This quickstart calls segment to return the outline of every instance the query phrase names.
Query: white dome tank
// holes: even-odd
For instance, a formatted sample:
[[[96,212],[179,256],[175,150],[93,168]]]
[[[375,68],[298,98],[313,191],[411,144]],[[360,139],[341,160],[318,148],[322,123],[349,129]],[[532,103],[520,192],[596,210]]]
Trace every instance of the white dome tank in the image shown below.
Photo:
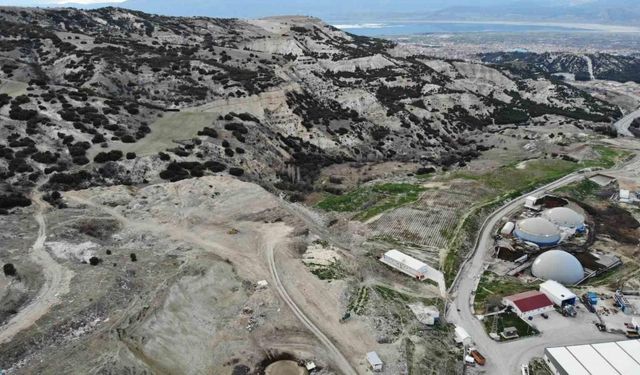
[[[535,260],[531,269],[533,275],[541,279],[548,280],[553,280],[565,285],[572,285],[581,280],[584,276],[584,270],[581,264],[576,257],[565,251],[561,250],[550,250],[539,255]]]
[[[514,231],[514,235],[521,240],[534,243],[540,246],[552,246],[558,244],[561,238],[561,233],[558,227],[545,218],[539,217],[534,217],[518,221]]]
[[[579,230],[584,229],[584,217],[575,211],[569,208],[565,207],[557,207],[546,210],[542,213],[542,217],[548,220],[554,224],[560,227],[574,229]]]

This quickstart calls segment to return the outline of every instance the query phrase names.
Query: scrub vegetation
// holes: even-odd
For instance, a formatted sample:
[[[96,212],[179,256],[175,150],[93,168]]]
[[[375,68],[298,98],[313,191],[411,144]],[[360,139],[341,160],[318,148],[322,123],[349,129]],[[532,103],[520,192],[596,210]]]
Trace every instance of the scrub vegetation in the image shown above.
[[[360,220],[366,220],[390,209],[414,202],[418,199],[420,194],[426,189],[418,185],[399,183],[386,183],[377,185],[361,187],[347,194],[338,196],[332,195],[327,197],[316,205],[319,208],[327,211],[348,212],[356,212],[355,219]]]

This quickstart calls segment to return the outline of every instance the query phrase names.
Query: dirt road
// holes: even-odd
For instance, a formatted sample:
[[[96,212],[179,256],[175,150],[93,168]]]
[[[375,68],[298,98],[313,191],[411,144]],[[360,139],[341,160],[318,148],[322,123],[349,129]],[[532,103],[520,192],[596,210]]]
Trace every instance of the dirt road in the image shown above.
[[[267,244],[266,251],[268,261],[271,274],[277,290],[283,301],[287,304],[294,314],[307,329],[312,332],[327,349],[329,353],[342,373],[346,375],[356,375],[357,373],[346,358],[327,336],[305,315],[295,302],[289,295],[279,277],[274,257],[274,251],[273,244]]]
[[[39,195],[34,194],[31,199],[36,207],[34,216],[39,226],[38,232],[38,236],[30,252],[30,257],[32,261],[41,267],[43,273],[44,281],[43,285],[38,293],[28,305],[23,308],[5,325],[0,328],[0,343],[4,343],[9,341],[17,334],[21,331],[28,328],[48,312],[50,308],[60,302],[60,296],[68,293],[70,281],[73,276],[73,272],[55,261],[46,250],[44,246],[47,228],[44,213],[46,206]]]
[[[221,244],[208,241],[203,236],[192,232],[186,228],[175,224],[168,225],[151,220],[142,222],[128,218],[116,210],[99,204],[81,196],[78,192],[65,192],[65,198],[96,208],[110,215],[126,226],[153,233],[161,233],[180,241],[194,244],[213,251],[220,256],[238,262],[256,262],[255,258],[250,259],[238,258],[238,250],[227,248]],[[303,325],[314,334],[326,349],[328,354],[334,362],[338,370],[345,375],[353,375],[357,374],[347,359],[326,334],[312,322],[288,293],[279,277],[274,254],[274,248],[282,239],[283,235],[273,233],[269,236],[265,236],[262,248],[266,257],[269,271],[279,295]]]

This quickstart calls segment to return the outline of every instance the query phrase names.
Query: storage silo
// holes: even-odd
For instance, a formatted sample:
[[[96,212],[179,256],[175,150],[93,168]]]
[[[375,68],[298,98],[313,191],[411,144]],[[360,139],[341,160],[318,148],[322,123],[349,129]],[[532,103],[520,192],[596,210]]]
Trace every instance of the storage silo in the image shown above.
[[[541,217],[536,217],[532,218],[524,219],[517,222],[513,234],[522,241],[530,242],[542,247],[555,245],[559,243],[561,239],[561,233],[558,227],[548,220]]]
[[[584,271],[583,267],[576,257],[566,251],[560,250],[550,250],[539,255],[535,260],[532,266],[531,271],[533,275],[541,279],[548,280],[553,280],[564,285],[573,285],[584,278]]]
[[[564,228],[573,229],[579,232],[585,231],[585,219],[582,215],[571,209],[566,207],[556,207],[544,211],[542,214],[542,217],[548,220],[552,223],[559,227]]]

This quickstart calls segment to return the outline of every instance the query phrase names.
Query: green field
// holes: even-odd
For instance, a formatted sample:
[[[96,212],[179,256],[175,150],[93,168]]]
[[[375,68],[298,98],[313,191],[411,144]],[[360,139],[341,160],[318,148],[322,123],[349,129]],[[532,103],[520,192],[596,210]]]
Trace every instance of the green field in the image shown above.
[[[567,185],[556,190],[556,192],[562,193],[567,195],[579,201],[583,201],[588,198],[594,197],[597,192],[601,189],[599,185],[585,178],[584,180],[574,183]]]
[[[478,285],[476,292],[474,304],[476,312],[485,310],[485,305],[489,298],[494,296],[500,299],[502,297],[530,290],[534,290],[538,289],[540,283],[539,282],[527,284],[522,283],[515,278],[501,277],[491,272],[485,272],[482,276]]]
[[[326,211],[349,212],[353,212],[356,214],[354,218],[358,220],[366,220],[392,208],[398,207],[416,201],[425,189],[419,185],[400,183],[386,183],[382,184],[362,187],[343,195],[329,195],[317,204],[317,207]]]
[[[13,97],[21,95],[26,94],[28,85],[26,83],[22,82],[5,79],[0,79],[0,94],[7,94]]]
[[[178,146],[174,141],[179,140],[186,140],[197,136],[198,131],[202,130],[206,126],[211,127],[213,123],[217,120],[218,114],[207,112],[169,112],[150,125],[151,133],[135,143],[112,142],[110,149],[115,149],[125,152],[135,152],[138,156],[152,155],[170,148]],[[97,147],[93,147],[90,154],[92,157],[99,152],[104,150]]]
[[[609,168],[630,155],[628,151],[617,150],[604,146],[594,146],[595,150],[600,154],[600,158],[581,162],[574,162],[558,159],[536,159],[528,161],[523,168],[517,168],[518,163],[513,163],[485,173],[461,172],[454,173],[451,177],[469,179],[478,181],[493,189],[498,193],[519,194],[533,189],[537,186],[556,180],[566,175],[584,168],[597,167]]]

